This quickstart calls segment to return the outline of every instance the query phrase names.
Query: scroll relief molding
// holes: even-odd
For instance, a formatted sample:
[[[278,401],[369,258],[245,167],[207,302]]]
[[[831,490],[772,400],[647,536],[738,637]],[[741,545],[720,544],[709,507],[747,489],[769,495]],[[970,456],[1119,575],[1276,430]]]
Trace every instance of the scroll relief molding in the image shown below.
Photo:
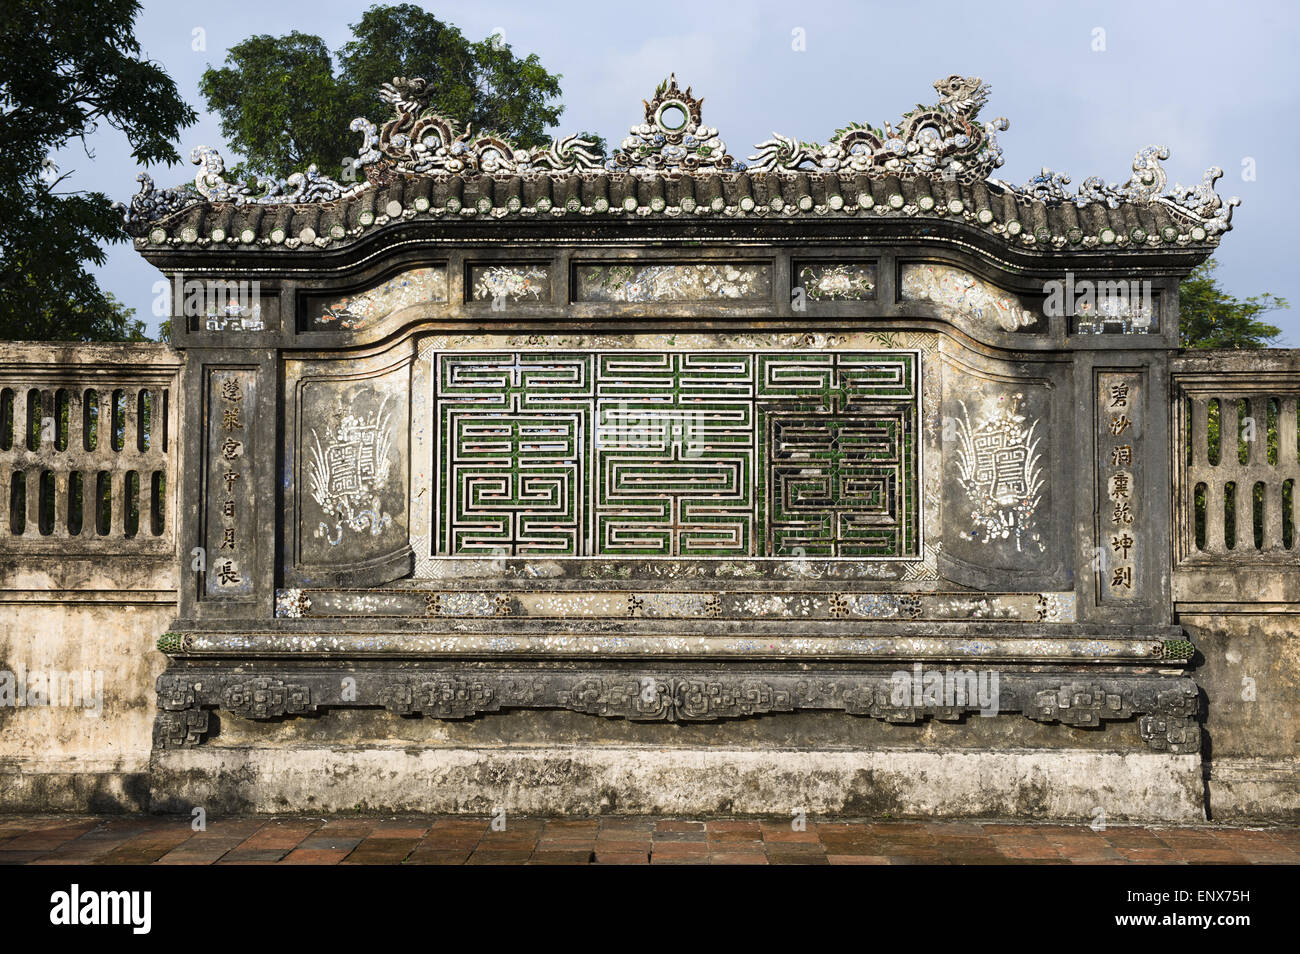
[[[446,301],[448,293],[447,274],[444,265],[409,269],[362,291],[337,298],[321,305],[318,312],[311,320],[314,328],[322,329],[336,327],[350,331],[372,328],[385,317],[410,306],[425,303]]]
[[[494,670],[463,673],[341,668],[256,675],[209,669],[164,673],[157,682],[159,712],[155,723],[154,744],[162,748],[197,746],[211,730],[213,709],[251,720],[273,720],[339,708],[382,707],[398,715],[461,720],[507,709],[561,709],[604,717],[646,722],[705,722],[808,710],[829,710],[910,725],[929,719],[959,721],[978,712],[987,715],[1018,713],[1034,721],[1084,727],[1138,718],[1138,734],[1151,750],[1194,754],[1200,745],[1198,688],[1192,679],[1179,676],[1000,673],[996,682],[970,670],[930,671],[909,670],[845,673],[789,673],[718,671],[677,672],[653,670]]]
[[[1012,332],[1037,323],[1037,315],[1023,307],[1018,298],[962,269],[947,265],[925,263],[904,265],[901,271],[900,294],[904,301],[927,301],[951,309],[964,316],[983,324],[993,324],[1005,331]]]

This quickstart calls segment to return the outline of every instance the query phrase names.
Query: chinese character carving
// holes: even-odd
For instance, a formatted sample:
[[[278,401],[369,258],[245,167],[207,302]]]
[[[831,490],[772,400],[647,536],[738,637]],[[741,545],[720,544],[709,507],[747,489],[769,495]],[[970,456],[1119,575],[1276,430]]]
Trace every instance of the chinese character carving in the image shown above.
[[[1126,532],[1119,535],[1115,535],[1111,537],[1111,544],[1113,550],[1121,555],[1121,559],[1127,560],[1129,556],[1129,552],[1134,545],[1134,539]]]

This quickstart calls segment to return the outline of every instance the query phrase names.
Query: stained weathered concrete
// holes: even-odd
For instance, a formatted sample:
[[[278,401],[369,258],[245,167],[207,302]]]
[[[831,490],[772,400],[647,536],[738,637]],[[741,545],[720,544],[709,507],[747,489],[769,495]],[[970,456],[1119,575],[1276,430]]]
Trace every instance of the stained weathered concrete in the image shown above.
[[[1227,821],[1257,819],[1294,820],[1300,818],[1300,675],[1300,643],[1296,638],[1300,615],[1293,612],[1244,612],[1220,615],[1186,614],[1181,619],[1195,640],[1204,660],[1196,672],[1209,701],[1204,731],[1209,742],[1204,751],[1209,810],[1212,818]]]
[[[156,753],[151,769],[154,811],[184,812],[197,805],[212,813],[277,812],[289,809],[328,812],[413,812],[563,814],[674,814],[769,815],[802,810],[815,814],[879,817],[1000,817],[1090,820],[1103,813],[1108,820],[1200,821],[1203,817],[1199,758],[1143,753],[1120,755],[1073,750],[1001,752],[941,751],[818,751],[779,749],[649,748],[628,746],[431,748],[364,747],[230,748],[213,746]]]
[[[147,807],[147,774],[155,709],[150,686],[165,666],[165,657],[151,646],[159,627],[165,627],[175,609],[166,604],[140,605],[66,601],[28,602],[0,604],[0,670],[12,674],[54,671],[89,679],[88,687],[100,687],[102,694],[97,702],[94,691],[83,691],[79,705],[0,705],[0,811],[138,811]],[[75,701],[68,695],[59,702]]]

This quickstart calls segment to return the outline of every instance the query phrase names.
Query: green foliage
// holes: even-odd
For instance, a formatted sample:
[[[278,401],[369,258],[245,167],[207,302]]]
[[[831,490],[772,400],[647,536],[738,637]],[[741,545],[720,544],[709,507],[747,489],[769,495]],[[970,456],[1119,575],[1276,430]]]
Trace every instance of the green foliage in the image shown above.
[[[1270,346],[1281,333],[1280,328],[1259,320],[1259,316],[1271,311],[1290,307],[1285,299],[1266,293],[1241,300],[1233,297],[1221,288],[1213,275],[1219,264],[1209,259],[1194,270],[1179,285],[1180,326],[1180,341],[1183,347],[1196,348],[1256,349]]]
[[[199,85],[210,109],[220,116],[222,132],[233,149],[245,157],[247,171],[281,178],[314,163],[326,175],[341,177],[345,160],[356,155],[360,135],[348,129],[351,119],[361,115],[380,125],[391,111],[378,95],[382,85],[396,77],[425,76],[432,86],[431,108],[449,118],[468,123],[476,130],[494,132],[525,149],[547,144],[546,128],[556,123],[561,113],[559,76],[548,73],[534,54],[519,59],[498,35],[472,43],[457,29],[412,4],[371,6],[352,27],[353,38],[332,55],[318,36],[295,32],[283,37],[256,35],[230,48],[223,67],[208,67]]]
[[[141,6],[134,0],[68,0],[55,4],[33,0],[5,0],[0,25],[0,340],[141,340],[144,324],[132,318],[135,313],[101,289],[85,265],[105,262],[104,244],[127,240],[121,219],[104,193],[60,191],[63,180],[48,157],[77,138],[92,160],[85,138],[103,122],[123,133],[138,164],[175,163],[181,160],[172,143],[197,118],[159,64],[143,59],[132,26]]]
[[[198,86],[210,109],[220,115],[222,134],[233,149],[248,158],[246,170],[231,170],[234,176],[240,171],[282,176],[313,163],[336,175],[343,156],[347,154],[348,96],[335,77],[330,53],[321,38],[295,31],[286,36],[255,35],[230,48],[224,69],[206,69]]]

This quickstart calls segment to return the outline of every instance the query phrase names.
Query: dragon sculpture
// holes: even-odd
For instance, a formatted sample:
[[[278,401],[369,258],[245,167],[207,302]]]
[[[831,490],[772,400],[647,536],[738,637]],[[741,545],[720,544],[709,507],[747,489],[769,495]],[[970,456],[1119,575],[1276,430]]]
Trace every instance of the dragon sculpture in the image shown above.
[[[963,77],[954,74],[933,84],[940,97],[937,106],[918,105],[916,109],[903,115],[897,129],[887,122],[882,130],[857,122],[838,130],[826,145],[801,142],[779,134],[757,146],[758,153],[751,158],[751,170],[784,173],[813,171],[825,173],[863,174],[876,179],[892,174],[903,178],[935,175],[966,183],[982,180],[1004,161],[994,133],[1008,129],[1008,121],[1002,117],[982,124],[975,120],[979,111],[986,103],[991,88],[978,77]]]
[[[419,174],[455,174],[519,175],[573,173],[600,170],[602,157],[594,152],[594,144],[575,135],[552,141],[550,146],[526,150],[517,147],[498,135],[485,131],[474,133],[470,124],[462,132],[454,121],[435,112],[429,104],[433,92],[425,78],[395,77],[392,83],[384,83],[380,96],[395,109],[393,117],[380,128],[362,117],[352,121],[350,129],[362,132],[365,139],[359,151],[358,168],[376,165],[386,161],[396,172]]]

